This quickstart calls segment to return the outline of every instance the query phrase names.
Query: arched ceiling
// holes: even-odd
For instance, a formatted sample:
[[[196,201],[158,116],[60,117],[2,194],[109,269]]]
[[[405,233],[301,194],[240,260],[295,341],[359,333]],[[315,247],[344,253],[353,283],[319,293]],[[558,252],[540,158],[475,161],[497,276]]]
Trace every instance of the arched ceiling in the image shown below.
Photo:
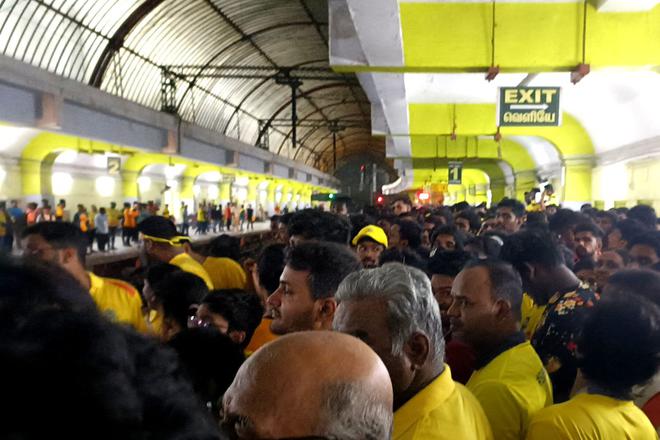
[[[371,140],[370,104],[354,75],[331,72],[328,60],[328,6],[326,0],[96,0],[0,0],[0,53],[152,108],[177,113],[185,120],[325,170],[331,169],[332,141],[330,126],[338,126],[337,156],[367,149],[384,154],[384,143]],[[292,88],[285,83],[293,78],[302,81],[295,93],[297,116],[296,145],[292,145]]]
[[[465,148],[454,153],[436,147],[437,139],[469,137],[493,140],[496,133],[502,136],[502,158],[512,152],[515,160],[509,159],[516,174],[528,171],[531,164],[541,177],[561,176],[561,166],[569,162],[579,166],[596,163],[602,157],[628,157],[643,150],[644,145],[660,142],[660,123],[656,111],[660,90],[660,0],[337,0],[331,3],[331,23],[342,21],[343,25],[331,28],[331,63],[337,72],[356,72],[371,102],[375,133],[386,135],[387,155],[394,159],[403,179],[395,186],[398,191],[423,178],[428,180],[428,171],[416,159],[429,156],[460,159],[486,155],[469,153]],[[498,87],[561,87],[562,123],[560,127],[497,128],[496,107]],[[580,66],[589,68],[586,76],[573,76]],[[507,140],[517,146],[513,150],[506,145]]]

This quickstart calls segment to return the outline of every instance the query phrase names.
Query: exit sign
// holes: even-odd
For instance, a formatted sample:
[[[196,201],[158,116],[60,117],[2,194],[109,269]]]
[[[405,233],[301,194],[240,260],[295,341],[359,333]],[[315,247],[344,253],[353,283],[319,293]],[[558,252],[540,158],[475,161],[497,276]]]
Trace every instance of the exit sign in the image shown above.
[[[499,88],[498,99],[497,122],[497,126],[557,126],[561,125],[560,97],[560,88],[556,87],[503,87]]]

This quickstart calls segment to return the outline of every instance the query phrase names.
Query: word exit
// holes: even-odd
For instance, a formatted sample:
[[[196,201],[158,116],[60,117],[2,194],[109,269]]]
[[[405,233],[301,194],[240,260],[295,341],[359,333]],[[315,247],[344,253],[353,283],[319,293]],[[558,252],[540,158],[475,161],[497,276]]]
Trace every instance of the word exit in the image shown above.
[[[498,126],[557,126],[561,124],[560,101],[560,89],[556,87],[504,87],[499,89],[497,120]]]

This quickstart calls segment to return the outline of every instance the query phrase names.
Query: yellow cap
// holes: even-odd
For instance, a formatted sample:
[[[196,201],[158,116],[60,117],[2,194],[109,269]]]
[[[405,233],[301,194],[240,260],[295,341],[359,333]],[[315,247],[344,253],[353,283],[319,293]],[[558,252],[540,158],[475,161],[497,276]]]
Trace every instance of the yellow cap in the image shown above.
[[[383,245],[386,249],[388,246],[388,240],[385,231],[381,228],[377,226],[373,225],[368,225],[361,229],[351,242],[355,247],[361,239],[365,237],[368,237],[377,243]]]

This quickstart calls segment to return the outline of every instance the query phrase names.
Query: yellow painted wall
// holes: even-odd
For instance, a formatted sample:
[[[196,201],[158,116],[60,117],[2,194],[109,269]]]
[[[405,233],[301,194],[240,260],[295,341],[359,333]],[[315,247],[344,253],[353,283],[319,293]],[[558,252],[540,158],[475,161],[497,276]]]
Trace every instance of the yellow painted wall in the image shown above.
[[[594,170],[592,184],[594,201],[603,201],[605,210],[614,207],[615,202],[625,202],[625,206],[631,207],[642,201],[648,201],[654,206],[656,210],[660,212],[660,158],[655,158],[597,167]]]

